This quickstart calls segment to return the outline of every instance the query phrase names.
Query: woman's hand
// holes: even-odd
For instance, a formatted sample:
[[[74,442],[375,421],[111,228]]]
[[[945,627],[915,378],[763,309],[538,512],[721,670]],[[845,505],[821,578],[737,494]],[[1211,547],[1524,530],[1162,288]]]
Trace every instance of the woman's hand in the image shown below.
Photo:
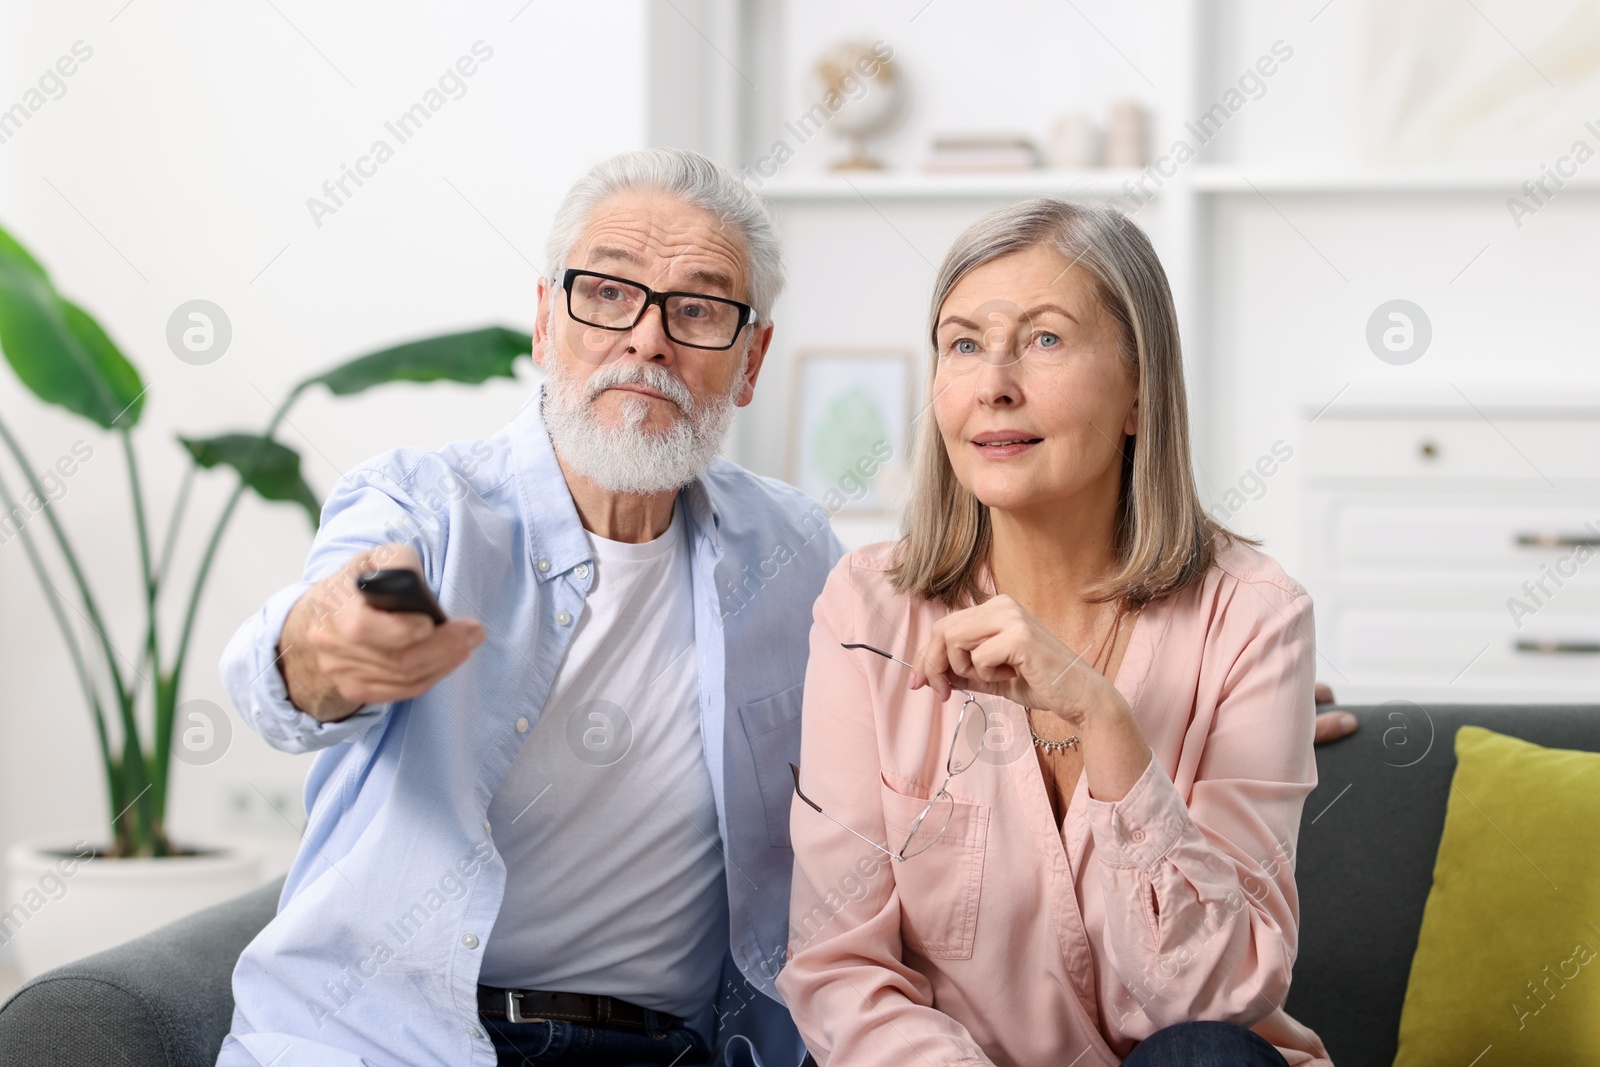
[[[913,660],[912,690],[928,685],[944,700],[954,687],[1000,696],[1024,706],[1053,712],[1075,727],[1082,726],[1085,717],[1107,708],[1126,707],[1126,703],[1114,686],[1071,648],[1041,624],[1010,597],[1002,594],[974,607],[956,611],[937,622],[927,643]]]

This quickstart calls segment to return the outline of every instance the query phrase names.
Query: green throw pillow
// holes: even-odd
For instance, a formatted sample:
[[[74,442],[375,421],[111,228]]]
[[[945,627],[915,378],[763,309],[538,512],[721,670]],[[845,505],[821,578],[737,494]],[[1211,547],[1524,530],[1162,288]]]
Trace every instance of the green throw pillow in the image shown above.
[[[1404,1001],[1395,1067],[1500,1067],[1525,1064],[1600,1065],[1600,753],[1547,748],[1468,725],[1457,732],[1455,747],[1458,761],[1421,930]]]

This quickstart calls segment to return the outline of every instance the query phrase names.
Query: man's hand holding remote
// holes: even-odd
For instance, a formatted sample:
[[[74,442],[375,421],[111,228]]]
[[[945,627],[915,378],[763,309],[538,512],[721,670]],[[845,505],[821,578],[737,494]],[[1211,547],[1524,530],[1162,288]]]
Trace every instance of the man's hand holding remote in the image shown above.
[[[344,567],[308,590],[289,612],[278,644],[279,666],[293,705],[325,723],[346,719],[364,705],[411,698],[425,692],[460,665],[483,640],[486,632],[479,620],[453,617],[441,627],[421,613],[383,611],[370,606],[354,585],[356,574],[383,567],[402,567],[424,572],[414,548],[398,542],[355,555]]]

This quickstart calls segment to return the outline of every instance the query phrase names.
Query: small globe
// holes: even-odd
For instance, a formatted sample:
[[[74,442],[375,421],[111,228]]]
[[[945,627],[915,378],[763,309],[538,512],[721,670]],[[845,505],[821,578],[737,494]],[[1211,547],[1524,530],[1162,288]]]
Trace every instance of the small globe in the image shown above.
[[[898,118],[904,102],[904,84],[892,62],[878,56],[871,45],[858,42],[847,42],[834,47],[817,60],[814,70],[820,89],[819,99],[831,113],[829,127],[852,142],[852,157],[835,165],[836,169],[878,169],[883,165],[867,155],[864,142],[889,130]]]

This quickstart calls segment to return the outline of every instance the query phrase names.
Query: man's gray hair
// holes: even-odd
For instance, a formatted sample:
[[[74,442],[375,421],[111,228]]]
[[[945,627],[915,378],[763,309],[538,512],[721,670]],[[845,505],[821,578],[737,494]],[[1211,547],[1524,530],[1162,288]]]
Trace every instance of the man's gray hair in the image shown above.
[[[707,212],[737,232],[742,239],[749,290],[748,299],[758,320],[769,324],[773,306],[784,285],[780,245],[774,225],[761,199],[728,169],[700,153],[680,149],[658,148],[616,154],[598,163],[572,186],[556,212],[547,245],[547,260],[550,277],[557,280],[595,208],[614,195],[634,191],[653,191],[673,195]]]

